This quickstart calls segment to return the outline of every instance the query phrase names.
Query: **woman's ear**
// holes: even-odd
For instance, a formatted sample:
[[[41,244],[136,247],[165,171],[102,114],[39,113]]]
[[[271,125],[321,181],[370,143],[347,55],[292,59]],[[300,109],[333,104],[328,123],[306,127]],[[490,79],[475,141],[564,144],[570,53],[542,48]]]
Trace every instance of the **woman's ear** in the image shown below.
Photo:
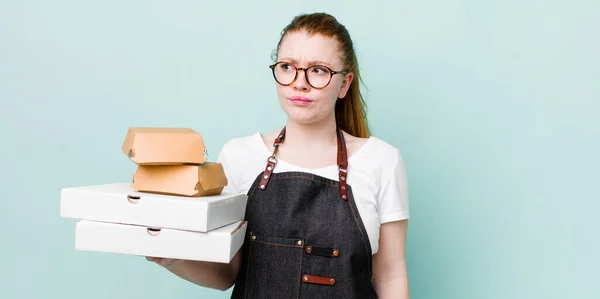
[[[342,83],[342,85],[338,94],[338,98],[340,98],[340,99],[345,97],[348,91],[353,79],[353,73],[348,73],[345,77]]]

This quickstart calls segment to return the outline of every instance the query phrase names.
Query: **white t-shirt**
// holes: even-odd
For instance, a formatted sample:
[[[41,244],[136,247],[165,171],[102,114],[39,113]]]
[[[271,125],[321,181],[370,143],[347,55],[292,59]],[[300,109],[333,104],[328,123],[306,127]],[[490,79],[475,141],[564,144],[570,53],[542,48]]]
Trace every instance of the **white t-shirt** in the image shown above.
[[[348,158],[348,172],[347,183],[351,186],[358,211],[366,229],[371,245],[373,254],[378,253],[379,243],[379,230],[380,224],[409,218],[409,205],[406,173],[404,164],[399,150],[388,143],[376,137],[371,136],[358,151]],[[260,131],[251,135],[232,139],[225,144],[219,154],[217,162],[221,162],[228,180],[227,191],[247,194],[258,174],[263,171],[266,166],[267,159],[272,153],[264,143]],[[312,169],[303,168],[292,164],[278,158],[278,162],[273,172],[303,171],[338,181],[338,165]]]

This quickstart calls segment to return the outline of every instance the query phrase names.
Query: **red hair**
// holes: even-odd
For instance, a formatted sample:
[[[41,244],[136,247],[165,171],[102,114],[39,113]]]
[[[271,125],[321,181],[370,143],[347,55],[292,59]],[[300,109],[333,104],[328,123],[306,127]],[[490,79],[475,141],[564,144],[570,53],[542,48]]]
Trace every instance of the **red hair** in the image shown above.
[[[359,83],[361,79],[358,66],[358,62],[350,35],[345,26],[339,23],[335,17],[325,13],[313,13],[311,14],[303,14],[295,17],[283,30],[277,46],[277,50],[279,49],[281,42],[287,33],[294,32],[304,31],[310,34],[318,34],[336,39],[340,46],[339,51],[346,70],[353,73],[354,77],[351,83],[348,91],[345,97],[337,101],[335,111],[336,123],[341,129],[354,136],[366,138],[370,136],[370,131],[368,125],[366,114],[366,104],[360,90]]]

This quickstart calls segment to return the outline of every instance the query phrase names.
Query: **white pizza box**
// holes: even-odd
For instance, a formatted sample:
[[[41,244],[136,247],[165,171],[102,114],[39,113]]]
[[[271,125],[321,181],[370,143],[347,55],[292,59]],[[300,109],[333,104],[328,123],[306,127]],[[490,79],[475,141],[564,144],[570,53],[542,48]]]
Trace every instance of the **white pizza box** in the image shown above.
[[[143,226],[82,220],[76,222],[75,245],[76,250],[85,251],[155,257],[225,263],[229,263],[243,244],[247,226],[245,221],[240,221],[205,233],[170,229],[162,229]]]
[[[224,192],[220,194],[200,197],[192,197],[140,192],[133,190],[128,182],[109,184],[64,188],[61,191],[60,216],[67,218],[114,223],[128,224],[202,232],[207,232],[244,219],[247,200],[247,195]]]

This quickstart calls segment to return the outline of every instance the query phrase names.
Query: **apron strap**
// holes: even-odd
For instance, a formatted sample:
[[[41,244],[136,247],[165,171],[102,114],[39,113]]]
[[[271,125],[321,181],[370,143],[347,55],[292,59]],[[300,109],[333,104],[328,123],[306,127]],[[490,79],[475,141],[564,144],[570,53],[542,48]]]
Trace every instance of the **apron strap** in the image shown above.
[[[274,149],[272,155],[267,158],[267,164],[260,182],[258,187],[262,190],[265,190],[268,183],[272,174],[274,168],[277,163],[276,155],[279,145],[284,141],[286,130],[285,126],[281,131],[277,138],[276,137],[273,145]]]
[[[347,183],[346,183],[348,163],[347,153],[345,139],[344,139],[342,130],[338,126],[337,128],[338,152],[337,163],[338,161],[339,183],[340,193],[342,200],[347,200]]]
[[[336,127],[338,149],[337,162],[339,175],[340,195],[342,200],[348,200],[347,191],[347,182],[346,182],[348,170],[348,160],[345,140],[341,128]],[[277,163],[277,159],[276,154],[280,145],[285,140],[286,127],[283,127],[279,135],[276,137],[273,145],[274,149],[272,155],[268,157],[266,166],[262,177],[258,187],[262,190],[265,190],[272,174],[273,170]]]

